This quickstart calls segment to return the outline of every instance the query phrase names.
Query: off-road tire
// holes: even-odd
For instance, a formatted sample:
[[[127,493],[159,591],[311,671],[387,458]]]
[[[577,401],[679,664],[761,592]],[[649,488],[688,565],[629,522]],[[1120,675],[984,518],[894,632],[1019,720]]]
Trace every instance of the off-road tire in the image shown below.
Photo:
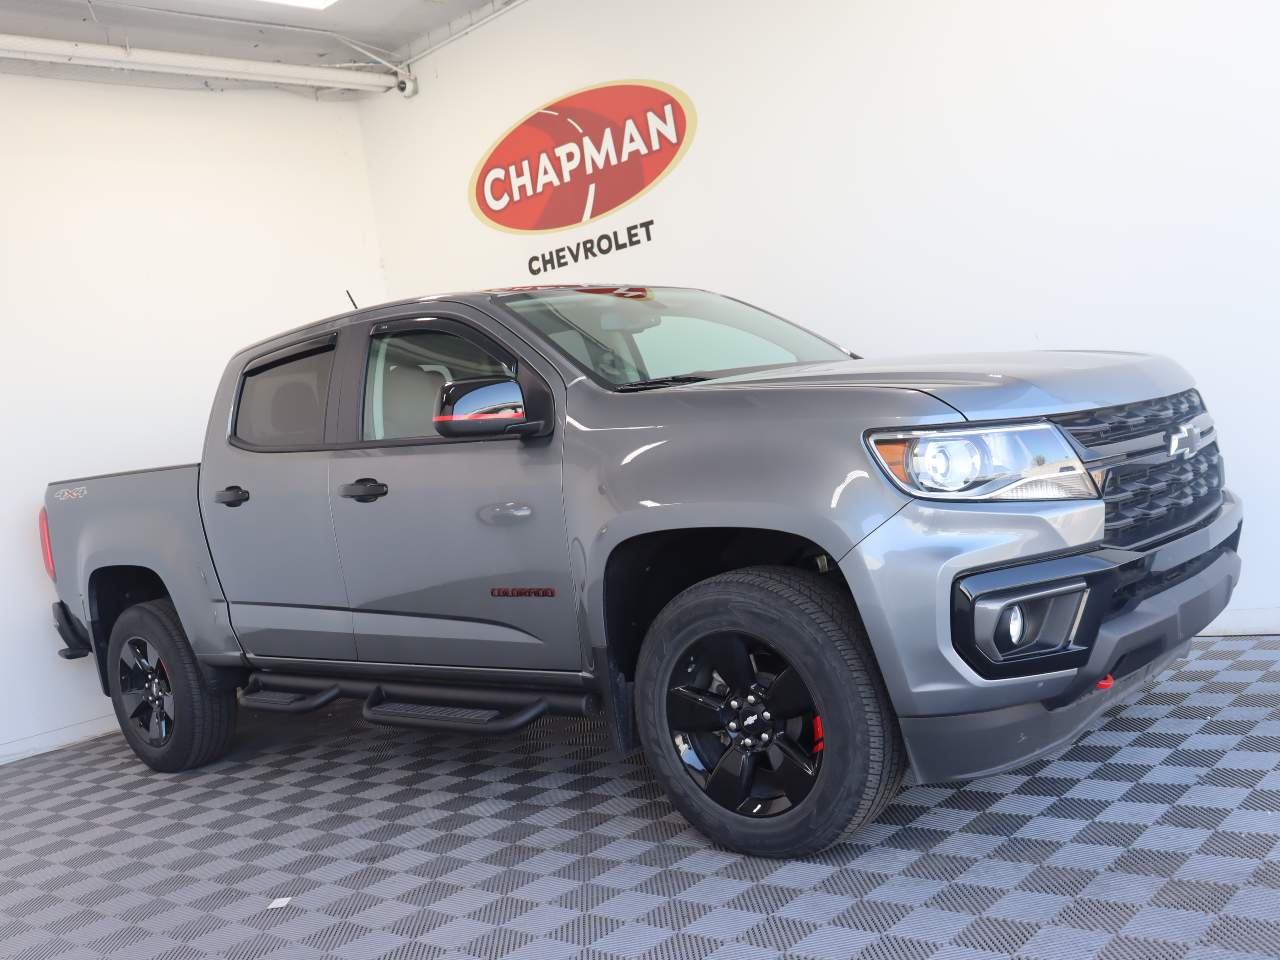
[[[118,618],[112,630],[107,653],[107,674],[109,690],[120,726],[131,748],[143,762],[157,771],[174,772],[199,767],[221,756],[229,748],[235,729],[237,703],[235,690],[212,690],[204,679],[175,609],[170,601],[162,599],[145,602],[128,608]],[[120,666],[122,649],[129,639],[139,637],[163,660],[172,694],[174,715],[171,734],[162,746],[153,746],[136,723],[131,720],[123,705]]]
[[[679,811],[695,826],[718,844],[740,852],[771,857],[793,857],[814,853],[846,839],[877,817],[900,790],[908,763],[896,718],[852,599],[819,574],[791,567],[752,567],[717,575],[690,587],[671,600],[651,625],[642,647],[636,673],[636,724],[649,765]],[[667,721],[666,690],[676,663],[699,637],[725,631],[761,637],[800,672],[820,713],[826,743],[811,793],[791,809],[771,817],[752,818],[720,806],[704,792],[679,760]]]

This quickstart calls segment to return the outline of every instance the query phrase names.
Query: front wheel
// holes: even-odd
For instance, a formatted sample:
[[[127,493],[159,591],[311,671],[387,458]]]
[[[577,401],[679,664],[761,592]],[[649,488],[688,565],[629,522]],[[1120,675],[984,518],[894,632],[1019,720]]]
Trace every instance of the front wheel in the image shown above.
[[[792,568],[760,567],[726,573],[698,583],[673,599],[653,622],[642,648],[636,675],[638,728],[649,764],[682,814],[717,843],[744,853],[780,857],[807,855],[843,840],[877,816],[899,790],[906,768],[905,753],[891,706],[851,602],[818,575]]]
[[[172,772],[198,767],[220,756],[229,747],[234,730],[237,704],[234,691],[212,691],[205,682],[173,605],[167,600],[154,600],[130,607],[120,615],[113,627],[107,650],[108,685],[118,721],[131,749],[148,765],[157,771]]]

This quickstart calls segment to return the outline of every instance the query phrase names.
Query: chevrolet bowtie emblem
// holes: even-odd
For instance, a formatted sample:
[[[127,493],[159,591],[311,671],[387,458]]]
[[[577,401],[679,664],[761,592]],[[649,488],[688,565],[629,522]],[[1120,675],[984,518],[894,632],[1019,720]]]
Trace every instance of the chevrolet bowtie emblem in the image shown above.
[[[1169,437],[1169,454],[1170,458],[1182,457],[1189,458],[1197,452],[1200,446],[1201,438],[1201,433],[1198,427],[1190,424],[1183,424],[1171,433]]]

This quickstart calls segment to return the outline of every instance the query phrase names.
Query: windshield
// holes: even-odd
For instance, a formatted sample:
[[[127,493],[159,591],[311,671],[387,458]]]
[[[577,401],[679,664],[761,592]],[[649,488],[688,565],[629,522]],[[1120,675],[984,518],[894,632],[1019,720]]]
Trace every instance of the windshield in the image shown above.
[[[654,287],[584,287],[521,291],[501,296],[499,301],[605,385],[615,387],[641,384],[666,385],[668,380],[687,381],[769,367],[846,360],[850,356],[831,343],[776,316],[732,299],[700,290]]]

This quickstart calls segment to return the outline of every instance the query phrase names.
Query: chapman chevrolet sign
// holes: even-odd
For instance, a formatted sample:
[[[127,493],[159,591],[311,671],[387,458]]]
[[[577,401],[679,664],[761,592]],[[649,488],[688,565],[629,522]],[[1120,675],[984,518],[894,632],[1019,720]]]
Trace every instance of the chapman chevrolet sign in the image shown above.
[[[560,230],[585,224],[621,208],[653,187],[673,168],[687,150],[695,129],[695,114],[689,99],[674,87],[652,81],[622,81],[579,90],[533,111],[496,141],[476,170],[470,185],[470,201],[475,214],[487,224],[503,231],[533,233]],[[528,272],[536,275],[653,240],[654,220],[646,220],[595,236],[589,236],[529,257]]]

